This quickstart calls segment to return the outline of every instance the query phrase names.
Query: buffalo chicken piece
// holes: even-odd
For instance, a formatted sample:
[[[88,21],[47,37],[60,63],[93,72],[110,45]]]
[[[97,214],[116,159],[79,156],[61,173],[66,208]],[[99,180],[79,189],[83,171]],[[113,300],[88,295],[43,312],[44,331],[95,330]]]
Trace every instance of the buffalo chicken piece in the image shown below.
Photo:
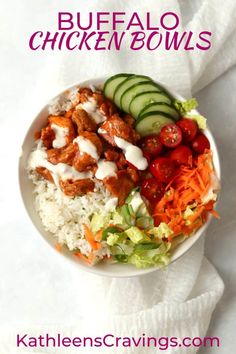
[[[48,120],[49,120],[50,125],[52,128],[52,124],[56,125],[62,128],[66,128],[68,129],[68,133],[66,135],[66,143],[67,145],[71,143],[75,137],[76,136],[75,131],[75,129],[72,121],[71,118],[62,116],[49,116]]]
[[[74,111],[72,115],[72,121],[76,124],[77,128],[77,131],[79,135],[83,132],[85,131],[94,132],[97,130],[97,125],[95,121],[91,119],[86,111],[82,109],[78,109]]]
[[[112,149],[108,148],[104,153],[105,159],[108,161],[113,161],[115,162],[119,160],[120,154],[121,153],[117,152],[111,148]]]
[[[36,172],[47,180],[51,182],[54,182],[53,178],[50,172],[47,168],[41,167],[36,167]]]
[[[93,93],[93,98],[97,103],[98,108],[99,106],[100,113],[104,115],[107,118],[111,117],[113,115],[117,112],[117,110],[114,104],[109,100],[100,92],[97,91]]]
[[[77,145],[72,143],[67,146],[63,148],[55,149],[51,149],[47,150],[47,158],[49,162],[55,165],[59,163],[64,163],[69,165],[72,166],[73,162],[73,161],[78,150],[78,147],[76,146]]]
[[[88,101],[89,97],[92,97],[93,93],[93,91],[91,89],[87,88],[80,88],[79,91],[78,98],[79,96],[79,101],[80,103],[84,103]]]
[[[113,146],[117,146],[114,139],[114,135],[125,140],[131,143],[136,143],[136,142],[139,138],[139,136],[133,128],[126,123],[120,118],[118,114],[116,114],[106,120],[101,126],[99,132],[99,134]]]
[[[127,114],[123,117],[123,119],[125,122],[127,124],[132,127],[134,126],[135,120],[131,115]]]
[[[88,179],[74,180],[64,180],[64,181],[60,179],[59,183],[61,188],[65,195],[70,196],[81,196],[93,191],[94,189],[95,184],[94,183],[91,179],[87,178]]]
[[[42,141],[44,146],[48,149],[52,148],[52,144],[54,139],[55,139],[55,134],[49,124],[48,126],[47,126],[41,130],[41,135],[40,137]]]
[[[126,170],[121,170],[117,172],[117,177],[108,177],[103,180],[105,187],[109,190],[111,194],[118,198],[118,203],[120,206],[124,204],[127,197],[130,192],[135,186],[135,185],[129,174]]]
[[[96,163],[99,157],[101,156],[103,148],[102,143],[100,139],[97,135],[96,133],[89,132],[82,132],[78,138],[82,137],[89,141],[96,149],[97,158],[95,158],[89,154],[88,149],[87,152],[83,151],[80,147],[75,141],[74,145],[75,143],[78,147],[78,150],[73,161],[73,165],[77,171],[81,172],[83,171],[90,170]]]

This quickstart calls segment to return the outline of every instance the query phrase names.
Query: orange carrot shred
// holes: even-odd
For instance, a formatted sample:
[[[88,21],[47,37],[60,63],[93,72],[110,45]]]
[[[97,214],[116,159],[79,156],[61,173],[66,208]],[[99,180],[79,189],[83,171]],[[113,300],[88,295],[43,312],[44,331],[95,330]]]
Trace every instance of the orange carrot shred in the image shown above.
[[[56,243],[55,248],[58,252],[61,252],[62,250],[62,245],[60,243]]]
[[[85,224],[83,224],[84,229],[85,233],[85,237],[86,239],[89,243],[92,248],[92,249],[97,250],[101,248],[101,244],[98,242],[96,242],[94,236],[89,227]]]
[[[216,217],[219,218],[218,213],[213,208],[215,202],[211,201],[204,205],[202,204],[202,200],[208,191],[211,184],[212,162],[212,155],[210,151],[208,151],[203,154],[193,159],[191,166],[180,166],[178,171],[175,176],[166,187],[166,193],[156,205],[154,209],[153,215],[155,218],[155,225],[159,225],[162,221],[168,224],[174,233],[173,237],[174,237],[182,233],[189,235],[195,230],[199,228],[206,220],[209,212]],[[197,210],[186,219],[191,223],[186,226],[186,221],[183,216],[183,211],[194,203],[196,203]]]

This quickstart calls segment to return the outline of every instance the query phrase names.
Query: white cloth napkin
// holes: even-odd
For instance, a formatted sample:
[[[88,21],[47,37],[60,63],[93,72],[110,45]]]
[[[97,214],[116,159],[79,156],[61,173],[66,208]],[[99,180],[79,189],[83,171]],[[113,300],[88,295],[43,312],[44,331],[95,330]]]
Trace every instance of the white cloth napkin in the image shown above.
[[[103,333],[112,333],[122,336],[140,336],[143,332],[150,336],[203,337],[206,333],[212,313],[223,292],[223,283],[216,271],[204,257],[204,237],[193,248],[180,259],[168,267],[167,271],[158,271],[148,275],[130,279],[112,279],[81,273],[76,268],[78,287],[77,296],[81,305],[80,312],[81,318],[60,326],[47,324],[47,317],[39,323],[32,323],[25,327],[9,330],[5,328],[0,332],[5,335],[0,341],[1,353],[16,353],[13,344],[14,332],[25,332],[35,335],[47,331],[51,334],[59,332],[64,335],[75,335],[86,333],[91,336]],[[138,4],[139,12],[149,11],[157,15],[170,10],[182,16],[182,23],[186,30],[198,31],[205,29],[213,32],[213,44],[211,50],[198,52],[132,52],[125,49],[120,52],[90,52],[67,54],[54,56],[53,64],[49,62],[42,69],[32,97],[27,96],[33,104],[31,112],[63,88],[71,83],[99,76],[107,76],[118,72],[129,71],[149,75],[153,78],[165,83],[184,96],[189,96],[215,79],[236,62],[236,4],[234,0],[212,0],[193,1],[177,0],[161,1],[147,0]],[[87,0],[85,4],[68,4],[67,11],[99,11],[125,11],[129,13],[136,9],[138,1],[93,1]],[[127,348],[119,349],[119,353],[147,353],[147,348]],[[196,353],[197,347],[181,348],[181,353]],[[52,349],[37,349],[36,353],[55,353]],[[178,348],[170,348],[164,352],[170,354],[178,352]],[[25,126],[30,122],[31,113],[25,121]],[[98,351],[89,348],[86,352],[93,353]],[[149,353],[155,353],[157,349],[149,349]],[[67,353],[67,350],[63,350],[59,353]],[[110,348],[108,353],[114,353]],[[70,349],[70,353],[77,352]]]

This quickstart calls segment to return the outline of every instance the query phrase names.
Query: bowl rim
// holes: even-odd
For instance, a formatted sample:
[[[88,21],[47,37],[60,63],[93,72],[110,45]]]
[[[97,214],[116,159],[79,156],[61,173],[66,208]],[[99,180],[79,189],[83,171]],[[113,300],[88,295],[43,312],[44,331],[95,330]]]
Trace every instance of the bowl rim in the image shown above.
[[[96,275],[118,278],[129,278],[149,274],[163,269],[154,267],[143,269],[138,269],[132,266],[131,270],[117,274],[99,268],[99,265],[93,266],[89,266],[71,254],[67,254],[64,252],[59,253],[48,239],[40,231],[32,219],[27,208],[24,192],[22,187],[21,174],[22,167],[21,164],[21,160],[23,156],[23,147],[30,132],[34,124],[50,105],[50,103],[67,92],[79,87],[86,87],[91,85],[96,87],[98,86],[102,86],[108,77],[97,77],[92,79],[88,79],[82,82],[75,82],[67,86],[52,98],[48,100],[46,104],[41,109],[33,118],[24,135],[21,145],[21,152],[18,161],[18,184],[22,203],[28,219],[34,227],[34,228],[40,236],[50,247],[53,252],[63,256],[59,259],[67,259],[68,261],[79,269],[83,270]],[[188,252],[193,246],[204,234],[212,219],[212,215],[209,215],[208,219],[204,225],[199,229],[192,236],[188,238],[190,245],[181,251],[174,253],[169,265],[175,262]],[[217,177],[220,183],[221,177],[221,173],[220,160],[217,146],[213,135],[208,127],[204,132],[210,140],[211,146],[211,150],[213,150],[213,155],[214,169]],[[171,93],[175,98],[183,100],[186,99],[174,91],[168,86],[162,83],[160,84]],[[185,240],[176,248],[180,250],[179,246],[183,245],[187,241]],[[122,265],[122,269],[127,269],[127,265]],[[106,267],[112,267],[115,265],[107,264]],[[194,110],[196,114],[200,114],[198,110]],[[51,234],[52,239],[54,239]]]

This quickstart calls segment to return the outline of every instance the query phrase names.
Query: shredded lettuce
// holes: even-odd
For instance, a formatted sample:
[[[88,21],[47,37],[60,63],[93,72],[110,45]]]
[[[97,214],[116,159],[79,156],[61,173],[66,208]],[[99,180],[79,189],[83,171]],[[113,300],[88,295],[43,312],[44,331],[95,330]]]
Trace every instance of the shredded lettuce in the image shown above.
[[[124,224],[124,220],[122,216],[118,211],[114,211],[112,214],[111,223],[114,225],[122,225]]]
[[[150,239],[145,232],[144,232],[137,227],[133,226],[134,227],[131,227],[127,230],[125,232],[131,241],[135,244],[137,244],[143,242],[150,242]]]
[[[178,100],[174,100],[174,105],[176,109],[177,109],[181,116],[184,116],[192,110],[197,108],[198,104],[197,100],[194,98],[192,98],[185,101]]]
[[[109,246],[113,246],[117,243],[119,239],[119,235],[117,234],[111,234],[111,232],[108,236],[106,241]]]
[[[165,223],[162,222],[158,227],[155,227],[150,230],[149,229],[149,234],[150,234],[159,239],[163,239],[161,238],[165,237],[167,238],[173,234],[173,232],[169,226]]]
[[[111,218],[111,214],[110,213],[104,214],[100,213],[102,214],[94,213],[96,214],[93,214],[90,224],[91,231],[94,233],[98,232],[99,230],[108,226]]]
[[[189,114],[185,115],[185,118],[188,118],[194,120],[197,124],[200,130],[201,128],[202,130],[206,129],[207,125],[207,120],[204,116],[200,115],[198,115],[187,113]]]
[[[180,115],[193,120],[197,123],[198,127],[203,130],[206,129],[207,123],[206,125],[206,121],[207,121],[205,117],[199,114],[194,114],[198,112],[191,111],[197,108],[198,104],[197,100],[195,98],[191,98],[191,99],[185,101],[177,100],[174,101],[174,105],[180,114]]]
[[[192,210],[190,206],[187,206],[187,207],[183,213],[183,218],[185,219],[185,223],[186,225],[190,225],[192,223],[188,220],[187,220],[189,216],[193,215],[194,214],[194,210]]]
[[[170,244],[162,243],[159,247],[154,249],[148,250],[141,250],[143,249],[135,250],[133,253],[128,259],[128,263],[130,263],[134,265],[138,268],[147,268],[153,266],[161,267],[164,266],[168,265],[170,261],[170,253],[169,255]]]

